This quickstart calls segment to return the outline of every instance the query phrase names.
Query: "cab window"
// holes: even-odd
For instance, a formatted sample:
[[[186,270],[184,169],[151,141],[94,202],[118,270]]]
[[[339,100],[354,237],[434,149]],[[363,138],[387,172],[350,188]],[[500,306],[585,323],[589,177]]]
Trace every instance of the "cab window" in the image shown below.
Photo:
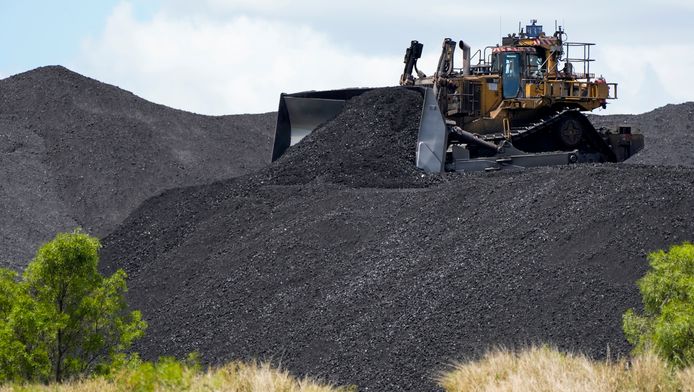
[[[536,54],[532,53],[528,53],[527,58],[527,73],[526,78],[542,78],[544,71],[542,67],[544,61],[542,57]]]
[[[503,68],[503,72],[502,76],[503,80],[502,86],[504,98],[514,98],[518,96],[520,92],[520,84],[521,80],[520,53],[504,53],[501,58]]]

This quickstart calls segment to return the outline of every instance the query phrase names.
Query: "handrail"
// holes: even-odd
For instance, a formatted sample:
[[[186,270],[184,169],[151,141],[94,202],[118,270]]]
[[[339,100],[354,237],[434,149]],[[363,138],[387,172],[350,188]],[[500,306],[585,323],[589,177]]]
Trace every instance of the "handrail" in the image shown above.
[[[607,99],[616,99],[618,98],[618,94],[617,83],[612,82],[610,83],[606,83],[608,87],[608,94]],[[614,94],[612,95],[610,95],[611,90],[612,91],[611,87],[614,87]]]
[[[476,52],[471,55],[469,60],[472,65],[472,60],[477,56],[479,56],[478,64],[483,63],[481,49],[478,49]]]
[[[566,98],[583,98],[592,99],[601,98],[599,95],[598,85],[596,83],[573,80],[549,80],[523,79],[526,83],[530,82],[537,85],[543,96],[556,96]],[[610,86],[614,86],[615,97],[608,95],[606,99],[616,99],[616,91],[617,93],[616,83],[606,83]]]

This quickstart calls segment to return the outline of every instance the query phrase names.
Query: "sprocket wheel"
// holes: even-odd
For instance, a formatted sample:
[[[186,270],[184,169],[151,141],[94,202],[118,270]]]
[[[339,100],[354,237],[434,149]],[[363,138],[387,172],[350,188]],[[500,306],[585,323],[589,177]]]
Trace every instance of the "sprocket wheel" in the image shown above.
[[[578,146],[581,142],[583,138],[583,130],[581,124],[577,120],[573,119],[568,119],[563,122],[559,130],[559,137],[562,143],[567,147],[574,148]]]

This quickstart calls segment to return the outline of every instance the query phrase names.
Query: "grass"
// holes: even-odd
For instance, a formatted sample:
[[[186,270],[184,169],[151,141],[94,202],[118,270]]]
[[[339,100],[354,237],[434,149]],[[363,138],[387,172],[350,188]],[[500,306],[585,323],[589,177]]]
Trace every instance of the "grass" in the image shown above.
[[[599,391],[610,392],[633,391],[673,391],[694,392],[694,367],[678,370],[673,369],[663,360],[652,353],[644,353],[630,361],[622,360],[612,362],[592,360],[582,355],[562,353],[547,347],[534,347],[518,353],[501,350],[492,351],[478,361],[458,364],[438,378],[439,384],[447,392],[554,391]]]
[[[275,368],[266,363],[251,363],[233,362],[221,367],[200,371],[194,366],[187,366],[174,360],[164,359],[155,364],[149,363],[140,364],[135,368],[125,369],[115,373],[112,377],[98,377],[59,384],[43,385],[38,384],[22,385],[17,384],[0,386],[0,392],[23,392],[27,391],[64,392],[81,392],[162,391],[187,391],[254,392],[347,392],[356,391],[356,387],[336,387],[318,382],[307,378],[299,379],[291,375],[287,371]]]
[[[564,392],[579,391],[614,392],[629,391],[694,392],[694,367],[677,370],[649,351],[630,360],[606,361],[594,361],[582,355],[567,354],[545,346],[532,348],[518,353],[501,350],[492,351],[477,361],[458,364],[438,378],[439,385],[447,392],[558,391]],[[284,370],[275,368],[267,363],[255,363],[233,362],[223,366],[201,371],[198,366],[165,358],[156,363],[144,362],[119,370],[109,377],[98,377],[59,384],[44,385],[38,384],[23,385],[15,384],[0,386],[0,392],[44,391],[49,392],[190,391],[251,392],[357,392],[357,386],[337,387],[306,378],[298,379]]]

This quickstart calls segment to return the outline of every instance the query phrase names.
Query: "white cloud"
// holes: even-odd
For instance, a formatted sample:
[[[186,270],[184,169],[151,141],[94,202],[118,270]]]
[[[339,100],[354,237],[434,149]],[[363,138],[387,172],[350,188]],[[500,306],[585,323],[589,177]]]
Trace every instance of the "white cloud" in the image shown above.
[[[693,99],[694,79],[687,76],[694,67],[694,44],[663,44],[658,46],[642,45],[601,45],[596,55],[599,66],[609,81],[619,82],[619,99],[615,101],[610,109],[610,113],[638,113],[648,111],[668,103],[679,103]]]
[[[278,23],[245,16],[238,16],[222,21],[202,17],[174,18],[163,12],[146,21],[139,21],[134,17],[132,7],[127,3],[122,3],[114,9],[102,34],[84,43],[82,54],[75,65],[77,70],[104,81],[111,82],[153,101],[167,105],[206,114],[225,114],[276,110],[279,93],[349,87],[393,85],[398,82],[402,57],[368,56],[348,51],[337,46],[323,34],[307,26]]]
[[[411,15],[420,18],[426,18],[426,13],[421,12],[421,8],[410,6],[400,0],[352,0],[348,2],[332,2],[328,3],[323,0],[200,0],[193,2],[186,0],[169,0],[163,6],[164,11],[171,14],[182,15],[194,13],[208,15],[214,14],[227,16],[232,13],[249,13],[266,15],[277,15],[286,18],[300,17],[312,19],[318,16],[330,18],[335,15],[348,16],[359,16],[366,17],[370,14],[397,16]],[[453,0],[432,0],[440,7],[452,9],[456,8]],[[468,9],[472,15],[476,9],[484,10],[484,7],[471,5]],[[433,6],[430,12],[436,12]]]
[[[395,0],[376,1],[358,0],[328,4],[317,0],[202,0],[198,1],[170,0],[151,18],[139,21],[128,2],[120,3],[113,11],[102,33],[85,41],[81,55],[71,66],[78,71],[129,90],[152,101],[187,110],[208,114],[222,114],[276,110],[279,93],[349,87],[395,85],[402,70],[402,55],[410,39],[418,39],[425,44],[424,58],[419,61],[420,69],[429,74],[435,68],[442,38],[464,39],[476,49],[498,42],[500,20],[496,11],[504,8],[503,34],[517,28],[517,21],[536,17],[547,26],[553,27],[555,17],[569,25],[569,39],[596,41],[592,71],[620,84],[620,98],[609,107],[608,113],[641,112],[669,103],[689,100],[694,89],[694,78],[682,78],[694,65],[694,47],[683,34],[668,35],[667,41],[659,38],[670,25],[642,23],[645,16],[641,6],[627,15],[618,4],[605,3],[599,12],[610,21],[610,31],[595,32],[595,9],[583,9],[565,21],[541,3],[531,9],[491,0],[483,6],[458,7],[450,0],[431,0],[426,12]],[[669,7],[687,7],[688,1],[668,0]],[[651,1],[641,0],[634,4],[648,5]],[[658,12],[672,12],[661,7]]]

